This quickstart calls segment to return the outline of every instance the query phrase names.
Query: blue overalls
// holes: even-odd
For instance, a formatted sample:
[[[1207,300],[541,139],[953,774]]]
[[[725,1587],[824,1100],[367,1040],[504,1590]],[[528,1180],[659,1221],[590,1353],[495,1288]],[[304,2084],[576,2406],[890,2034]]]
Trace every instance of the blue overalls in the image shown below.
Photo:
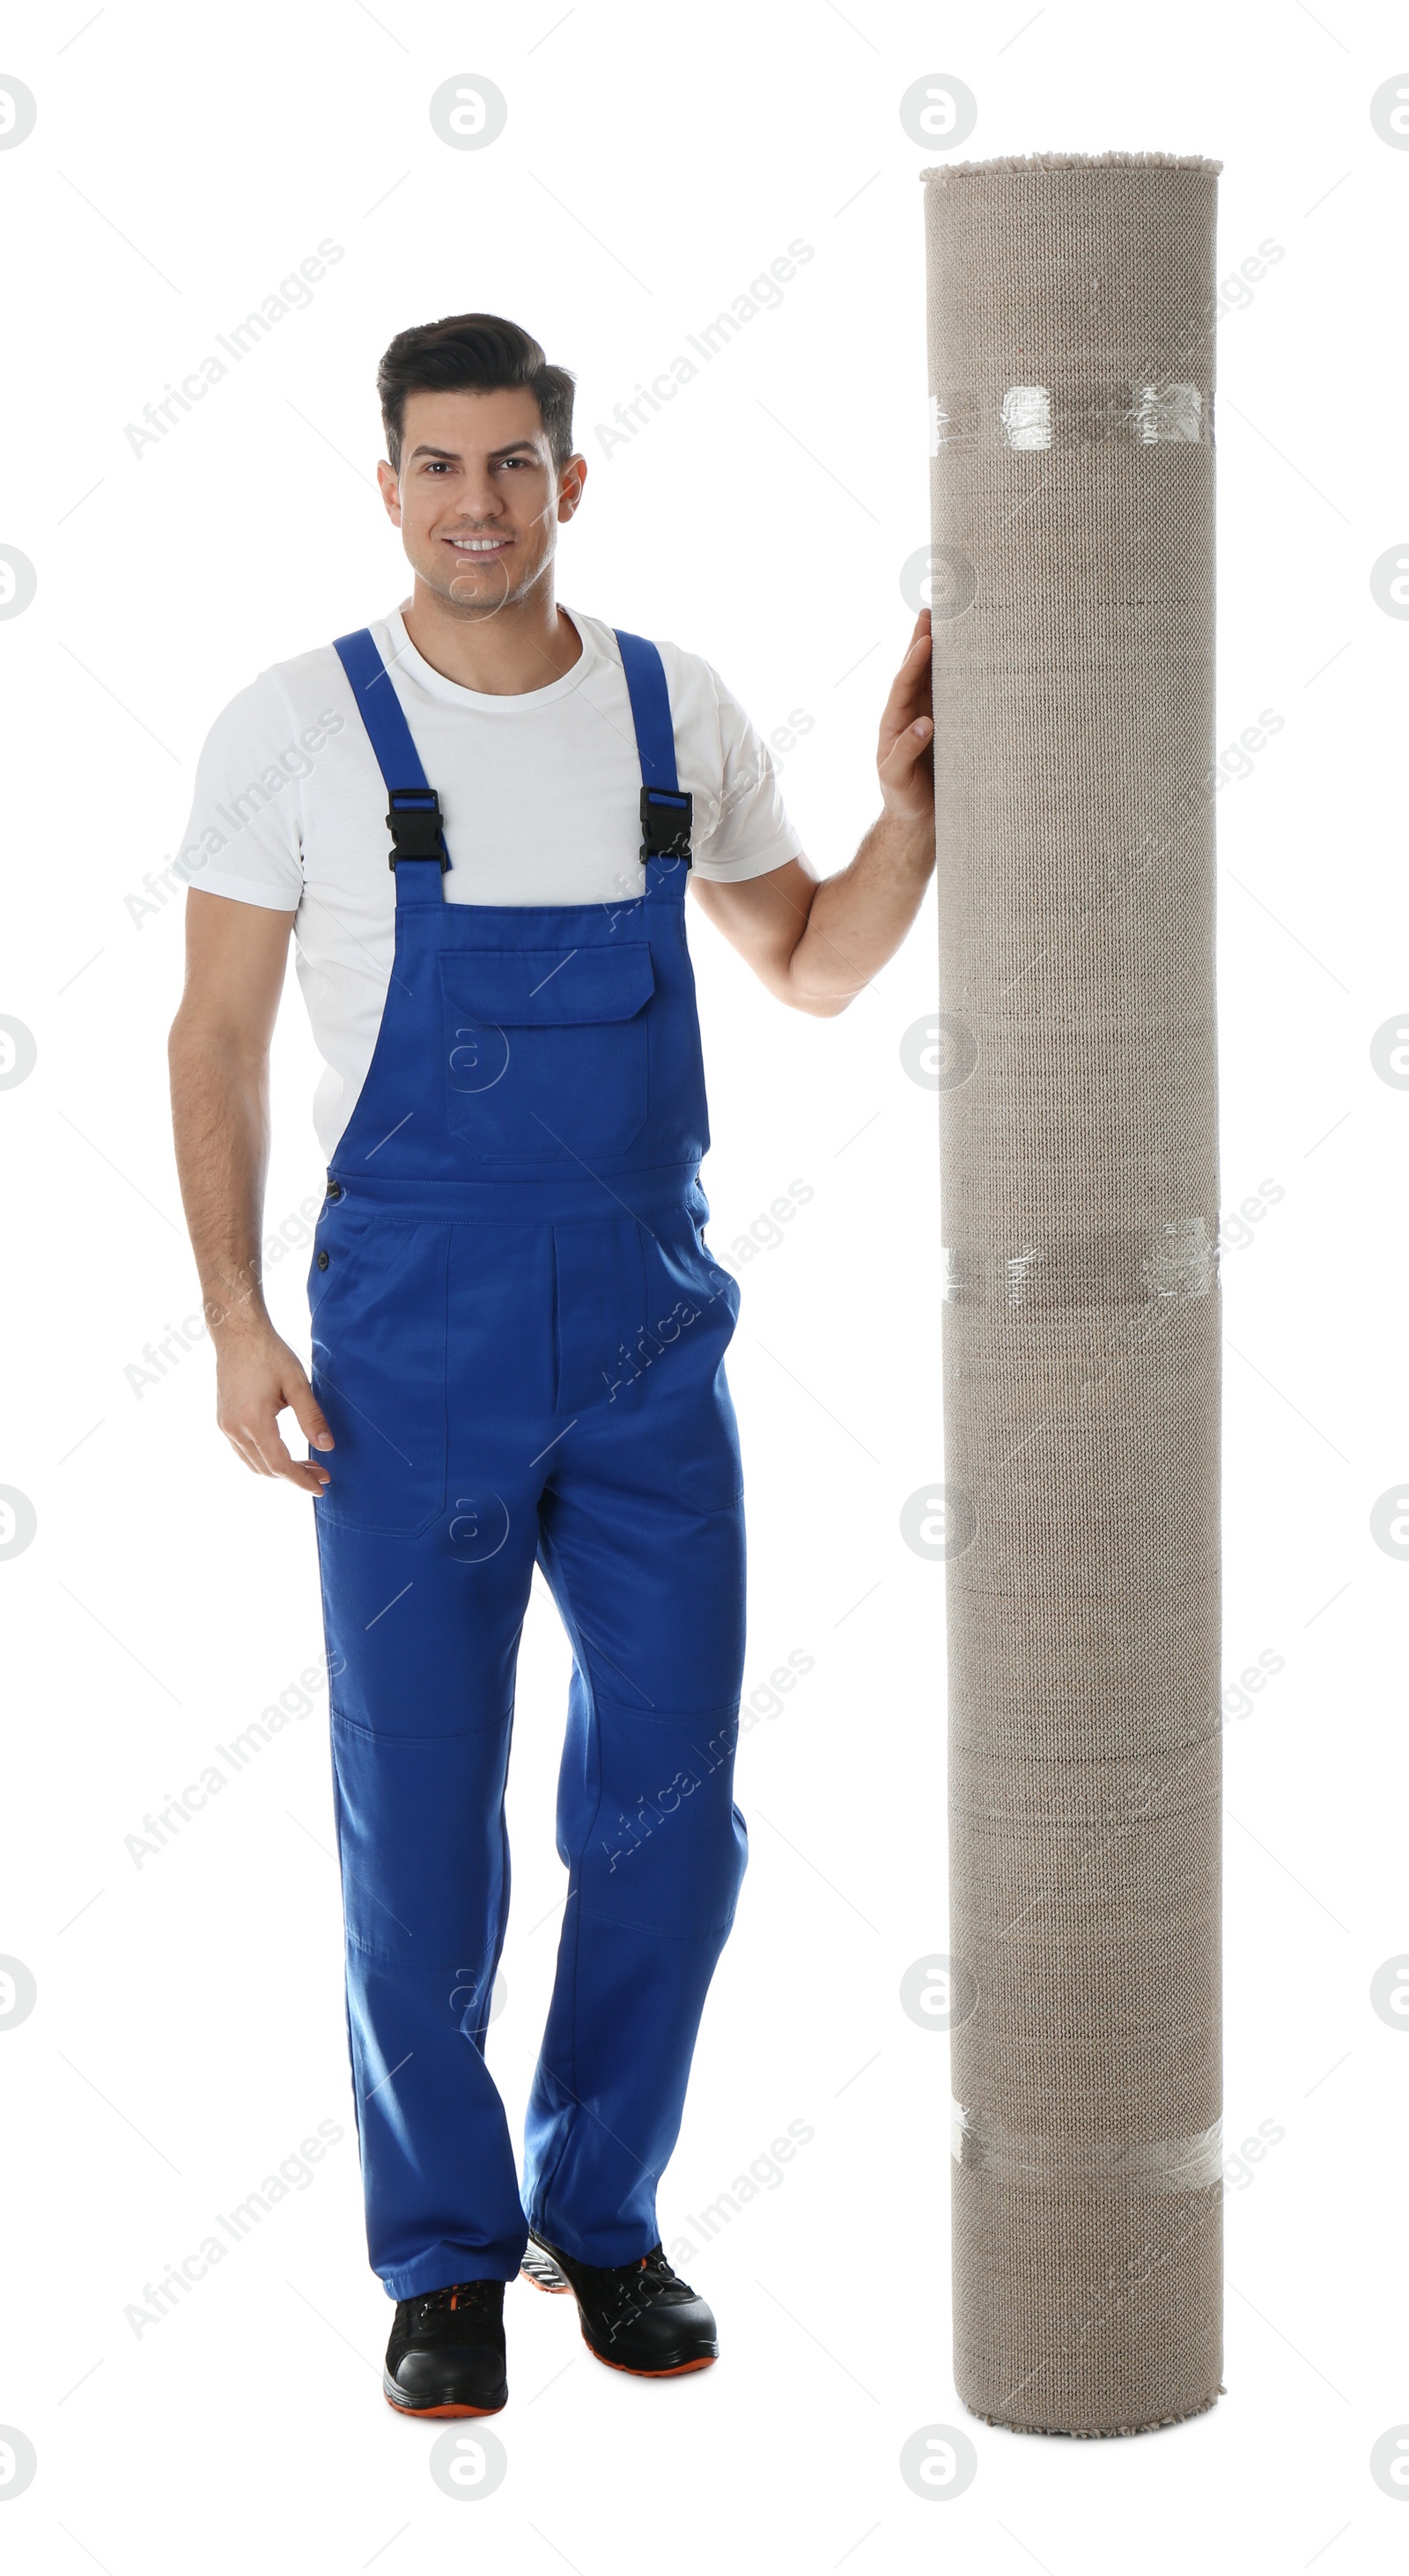
[[[513,2278],[532,2226],[579,2261],[615,2267],[656,2244],[655,2186],[676,2142],[699,2017],[746,1867],[747,1832],[731,1793],[744,1655],[744,1526],[738,1437],[724,1369],[739,1289],[705,1249],[699,1163],[709,1141],[699,1031],[684,923],[690,801],[678,788],[667,682],[654,645],[620,634],[642,771],[643,878],[619,903],[545,907],[445,903],[440,812],[374,640],[365,630],[336,644],[389,792],[396,894],[395,956],[373,1062],[331,1168],[310,1274],[314,1386],[336,1439],[317,1506],[346,1943],[348,2024],[371,2263],[397,2300],[472,2277]],[[557,1806],[557,1848],[570,1873],[553,1995],[527,2116],[522,2202],[505,2114],[483,2051],[511,1884],[503,1811],[519,1639],[536,1561],[551,1589],[575,1654]]]

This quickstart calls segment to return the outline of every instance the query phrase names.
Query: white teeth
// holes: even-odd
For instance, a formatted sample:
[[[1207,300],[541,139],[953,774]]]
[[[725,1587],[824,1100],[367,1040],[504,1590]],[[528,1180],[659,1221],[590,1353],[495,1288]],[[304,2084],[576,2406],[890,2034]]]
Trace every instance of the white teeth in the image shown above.
[[[457,536],[450,540],[461,551],[488,551],[494,549],[504,541],[495,539],[485,539]]]

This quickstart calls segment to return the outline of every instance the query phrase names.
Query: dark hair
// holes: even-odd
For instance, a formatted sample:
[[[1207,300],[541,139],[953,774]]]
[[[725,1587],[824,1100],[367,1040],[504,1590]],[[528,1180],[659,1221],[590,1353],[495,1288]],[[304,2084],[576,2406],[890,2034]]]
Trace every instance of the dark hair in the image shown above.
[[[406,329],[393,339],[379,363],[377,379],[389,460],[399,473],[405,400],[412,391],[469,390],[485,392],[524,387],[535,395],[556,471],[561,471],[572,451],[572,420],[575,380],[569,371],[547,364],[541,344],[518,325],[495,315],[469,313]]]

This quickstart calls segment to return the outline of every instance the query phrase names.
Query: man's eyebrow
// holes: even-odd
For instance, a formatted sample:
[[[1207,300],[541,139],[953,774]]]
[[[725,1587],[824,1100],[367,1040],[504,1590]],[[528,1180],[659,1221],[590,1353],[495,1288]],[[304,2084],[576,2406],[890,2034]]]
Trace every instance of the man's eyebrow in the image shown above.
[[[448,461],[461,461],[460,452],[444,449],[429,443],[420,443],[411,452],[410,462],[421,456],[433,457]],[[524,452],[536,456],[538,451],[530,439],[521,439],[498,449],[489,451],[491,459],[505,457],[518,452]]]

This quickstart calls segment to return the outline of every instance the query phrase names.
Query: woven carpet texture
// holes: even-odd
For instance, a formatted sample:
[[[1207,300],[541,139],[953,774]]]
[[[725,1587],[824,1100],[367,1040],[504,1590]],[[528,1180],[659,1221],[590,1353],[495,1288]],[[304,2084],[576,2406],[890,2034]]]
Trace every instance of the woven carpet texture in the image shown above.
[[[1213,806],[1215,162],[1151,153],[952,164],[926,173],[935,747],[940,935],[941,1141],[951,1908],[955,2372],[961,2398],[980,2417],[1018,2429],[1088,2436],[1139,2432],[1202,2411],[1221,2389],[1219,1297]]]

